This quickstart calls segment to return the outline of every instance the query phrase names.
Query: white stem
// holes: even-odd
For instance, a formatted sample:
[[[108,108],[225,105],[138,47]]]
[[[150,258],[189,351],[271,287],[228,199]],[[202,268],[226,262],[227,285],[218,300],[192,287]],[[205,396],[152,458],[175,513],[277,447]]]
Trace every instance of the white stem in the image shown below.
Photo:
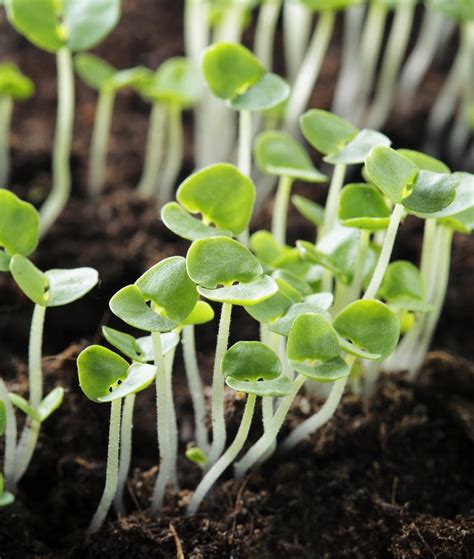
[[[4,402],[6,417],[5,439],[4,448],[3,470],[5,485],[5,490],[9,491],[13,491],[15,484],[16,451],[17,425],[15,413],[13,406],[10,400],[8,390],[2,378],[0,376],[0,400]]]
[[[238,167],[241,173],[250,177],[251,171],[252,141],[252,127],[251,112],[243,110],[239,112],[239,134],[238,157]]]
[[[6,188],[9,179],[10,169],[10,144],[9,140],[11,123],[11,119],[13,108],[13,102],[12,98],[5,95],[0,95],[0,188]]]
[[[281,399],[280,403],[273,417],[271,424],[255,444],[251,447],[240,461],[235,464],[234,469],[234,474],[237,479],[242,479],[248,470],[261,460],[261,458],[276,438],[281,428],[293,401],[306,379],[303,375],[298,375],[293,382],[292,390],[291,394]]]
[[[335,21],[335,12],[332,10],[326,10],[320,13],[319,18],[305,57],[302,63],[294,84],[288,103],[287,111],[285,117],[285,128],[289,133],[294,133],[297,127],[299,117],[304,111],[307,105],[316,82],[329,45]]]
[[[90,535],[100,529],[108,513],[113,501],[117,487],[118,479],[120,436],[121,412],[121,399],[112,401],[111,406],[107,460],[105,486],[101,500],[88,528],[87,534]]]
[[[400,204],[396,204],[391,215],[390,221],[378,261],[368,287],[364,295],[363,299],[372,299],[375,297],[383,279],[385,272],[389,263],[398,229],[404,212],[404,207]]]
[[[208,433],[206,426],[206,406],[202,381],[200,375],[196,353],[194,325],[189,325],[184,327],[182,334],[182,338],[183,356],[188,385],[193,405],[195,422],[195,434],[197,446],[206,453],[209,447]]]
[[[186,513],[189,516],[195,515],[202,501],[221,475],[235,459],[241,450],[246,441],[251,424],[256,400],[256,396],[252,394],[248,394],[243,416],[237,433],[234,440],[227,450],[205,475],[196,489]]]
[[[133,414],[136,395],[131,394],[125,397],[122,416],[121,430],[120,441],[121,439],[120,450],[120,454],[117,489],[114,500],[114,507],[117,513],[123,515],[127,514],[124,502],[124,495],[125,487],[130,468],[132,451]]]
[[[173,348],[165,357],[165,362],[167,386],[167,395],[169,415],[169,426],[170,446],[171,450],[170,457],[171,466],[170,477],[170,482],[174,487],[178,487],[177,472],[177,465],[178,443],[179,434],[178,429],[176,413],[174,402],[172,378],[173,367],[176,348]]]
[[[254,52],[257,57],[262,63],[268,71],[272,71],[273,51],[274,41],[277,23],[281,8],[282,0],[265,0],[265,2],[261,5],[256,25],[254,45]]]
[[[290,177],[282,176],[279,182],[276,195],[272,220],[272,233],[276,241],[281,244],[286,244],[287,215],[288,211],[288,207],[291,190],[293,183],[293,179]]]
[[[307,49],[311,29],[312,17],[312,13],[304,4],[290,0],[285,0],[283,10],[283,24],[284,50],[288,81],[292,85],[296,78]]]
[[[150,117],[143,171],[138,187],[138,191],[143,195],[150,196],[156,193],[158,188],[160,171],[162,166],[164,146],[164,142],[166,133],[166,108],[161,102],[154,102],[152,106]]]
[[[103,189],[105,174],[107,155],[107,148],[109,139],[115,95],[115,90],[105,88],[99,92],[96,110],[90,150],[89,155],[88,183],[89,187],[89,195],[93,197],[99,195]]]
[[[270,428],[273,417],[273,397],[262,397],[262,417],[264,432]],[[271,444],[262,456],[259,462],[262,463],[269,459],[274,452],[276,448],[276,437]]]
[[[333,229],[337,221],[337,215],[339,203],[340,192],[344,182],[346,168],[346,164],[337,164],[334,169],[329,189],[325,208],[323,225],[319,233],[321,239]]]
[[[175,104],[170,104],[168,111],[169,135],[168,152],[164,162],[162,176],[159,182],[158,193],[158,199],[161,204],[169,202],[174,196],[174,189],[183,161],[183,138],[182,111],[180,106]]]
[[[57,53],[58,93],[58,106],[53,155],[53,179],[52,190],[40,210],[41,222],[41,235],[45,235],[64,208],[70,196],[71,184],[70,159],[74,116],[74,78],[71,51],[64,46]]]
[[[232,305],[227,303],[223,303],[221,311],[216,348],[212,384],[212,400],[211,404],[212,422],[212,432],[213,438],[206,464],[207,469],[211,468],[222,453],[226,443],[226,431],[224,409],[224,376],[221,370],[221,363],[227,349],[231,318]]]

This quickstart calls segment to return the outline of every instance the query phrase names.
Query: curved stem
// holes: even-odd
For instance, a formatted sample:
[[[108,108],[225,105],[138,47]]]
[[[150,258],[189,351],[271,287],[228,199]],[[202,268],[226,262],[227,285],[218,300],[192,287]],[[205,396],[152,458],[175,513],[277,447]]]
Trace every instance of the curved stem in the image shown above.
[[[119,458],[121,411],[121,399],[112,401],[111,406],[108,447],[105,486],[101,500],[88,528],[87,534],[90,535],[101,527],[106,517],[114,498],[117,487],[118,479]]]
[[[323,225],[319,232],[320,240],[333,229],[337,221],[337,215],[339,203],[340,192],[344,182],[346,168],[346,164],[337,164],[334,169],[332,176],[325,207]]]
[[[13,108],[13,102],[12,98],[5,95],[0,95],[0,188],[6,188],[9,179],[10,169],[10,146],[9,139],[11,123],[11,119]]]
[[[127,478],[129,473],[131,461],[132,449],[133,414],[136,395],[131,394],[125,397],[122,416],[120,441],[121,439],[120,450],[120,455],[117,488],[114,499],[114,507],[117,513],[123,515],[127,514],[124,502],[124,491]]]
[[[239,428],[234,440],[227,450],[206,474],[197,487],[187,511],[187,516],[191,516],[196,513],[202,501],[209,491],[229,465],[233,462],[242,448],[246,441],[251,424],[256,400],[256,395],[248,394],[244,412]]]
[[[196,353],[194,325],[189,325],[184,327],[182,335],[183,356],[188,385],[193,405],[195,422],[195,434],[197,446],[206,453],[209,447],[208,434],[206,426],[206,407],[203,386],[199,371]]]
[[[283,10],[283,20],[284,54],[288,80],[290,84],[293,84],[296,78],[307,49],[311,29],[312,17],[312,13],[304,4],[290,0],[285,0]]]
[[[255,444],[251,447],[240,461],[235,464],[234,469],[234,474],[237,479],[242,479],[248,470],[254,466],[258,462],[259,462],[264,454],[276,438],[281,428],[293,401],[298,392],[303,385],[306,379],[303,375],[298,375],[293,382],[292,390],[291,394],[281,399],[280,403],[273,417],[271,424]]]
[[[224,376],[221,370],[221,363],[227,349],[231,318],[232,305],[224,302],[222,306],[216,348],[213,373],[211,410],[212,416],[212,430],[213,438],[206,464],[206,469],[212,467],[222,453],[226,442],[226,431],[224,409]]]
[[[295,81],[293,89],[288,102],[287,111],[285,117],[285,128],[288,132],[293,133],[297,126],[299,116],[303,113],[307,105],[313,90],[329,45],[335,21],[335,12],[332,10],[325,10],[320,13],[319,18],[305,57],[302,63]]]
[[[162,176],[159,184],[157,193],[159,202],[162,204],[169,202],[174,196],[174,189],[183,161],[183,136],[182,111],[180,106],[174,103],[169,105],[168,110],[169,134],[168,152],[164,162]]]
[[[6,415],[6,421],[5,438],[4,451],[3,470],[5,485],[5,490],[12,492],[15,485],[16,448],[17,426],[15,412],[12,404],[10,400],[8,390],[2,378],[0,376],[0,400],[4,403]]]
[[[400,204],[396,204],[391,215],[390,221],[378,261],[368,287],[364,295],[363,299],[372,299],[375,297],[383,279],[385,272],[389,263],[398,229],[404,212],[404,207]]]
[[[108,140],[109,140],[115,93],[113,89],[105,88],[99,92],[97,103],[89,157],[88,181],[89,191],[89,196],[93,197],[99,195],[103,188],[106,165]]]
[[[41,222],[41,235],[45,235],[64,208],[70,196],[71,184],[70,159],[74,114],[74,78],[71,51],[64,46],[57,53],[58,91],[58,107],[53,154],[53,179],[52,190],[40,210]]]
[[[291,190],[293,184],[293,180],[291,177],[283,176],[280,179],[277,190],[274,207],[272,222],[272,233],[276,241],[281,244],[286,244],[287,212],[288,214],[288,207]]]
[[[166,116],[166,108],[161,102],[154,102],[152,106],[150,117],[146,148],[143,172],[138,186],[138,190],[142,195],[150,196],[154,194],[158,187],[159,176],[162,164],[165,134]]]
[[[262,63],[268,71],[272,71],[273,51],[275,33],[279,15],[281,8],[282,0],[265,0],[265,2],[261,5],[256,26],[254,44],[254,52],[257,57]]]

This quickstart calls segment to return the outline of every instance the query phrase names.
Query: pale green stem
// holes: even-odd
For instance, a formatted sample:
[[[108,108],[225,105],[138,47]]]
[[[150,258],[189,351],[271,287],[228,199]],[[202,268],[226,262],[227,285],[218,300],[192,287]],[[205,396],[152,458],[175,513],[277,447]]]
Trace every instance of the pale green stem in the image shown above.
[[[107,149],[110,133],[113,109],[115,97],[115,90],[105,88],[100,90],[97,102],[94,125],[89,156],[88,182],[89,190],[89,196],[93,197],[99,195],[103,189],[105,174],[107,155]]]
[[[232,305],[228,303],[223,303],[222,306],[217,339],[212,384],[212,399],[211,403],[212,425],[212,434],[213,438],[206,464],[206,469],[211,468],[223,452],[226,442],[226,432],[224,408],[224,376],[221,370],[221,363],[227,349],[231,318]]]
[[[159,332],[152,332],[152,339],[154,352],[155,364],[157,370],[156,379],[157,426],[158,441],[160,456],[160,466],[153,493],[152,507],[151,508],[153,514],[157,514],[160,510],[162,506],[167,486],[170,480],[173,465],[171,459],[172,451],[170,437],[170,419],[168,405],[167,380],[166,370],[164,358],[162,352],[161,337]]]
[[[279,181],[276,195],[272,221],[272,233],[276,241],[281,244],[286,244],[286,238],[287,218],[289,201],[291,190],[293,183],[293,178],[285,176],[282,176]]]
[[[262,415],[263,427],[264,431],[268,430],[271,426],[271,422],[273,417],[273,397],[262,397]],[[260,463],[265,462],[274,452],[276,448],[277,443],[275,438],[271,444],[261,457]]]
[[[3,470],[5,486],[5,490],[12,492],[15,485],[16,448],[17,426],[15,412],[12,404],[10,400],[8,390],[2,378],[0,376],[0,400],[4,403],[6,415],[6,423],[5,434],[4,451]]]
[[[338,407],[344,392],[349,376],[349,375],[333,382],[331,390],[323,406],[313,415],[298,426],[283,442],[281,447],[283,452],[287,452],[293,448],[308,436],[315,432],[332,418]],[[350,369],[355,361],[354,356],[347,357],[347,363]]]
[[[173,103],[168,106],[169,135],[168,152],[164,161],[162,177],[158,184],[158,199],[161,204],[169,202],[174,196],[174,190],[183,161],[183,136],[182,113],[182,107]]]
[[[202,501],[221,475],[235,459],[241,450],[247,439],[252,420],[256,399],[256,395],[252,394],[248,394],[244,412],[239,428],[234,440],[227,450],[205,475],[196,489],[186,513],[189,516],[195,515]]]
[[[171,465],[170,482],[173,486],[178,487],[177,472],[178,437],[179,437],[176,413],[174,402],[172,378],[173,367],[176,348],[173,348],[165,357],[165,362],[167,385],[167,393],[169,416],[169,431],[171,452],[170,459]]]
[[[105,486],[101,500],[88,528],[87,534],[90,535],[101,528],[111,506],[117,489],[119,462],[120,433],[121,415],[121,399],[112,401],[111,406],[107,460]]]
[[[309,45],[306,55],[302,63],[294,84],[288,103],[287,111],[285,117],[285,128],[288,132],[293,133],[297,126],[299,117],[304,111],[307,105],[316,82],[329,45],[335,21],[335,13],[332,9],[320,12],[317,24]]]
[[[143,171],[138,187],[138,191],[142,194],[148,196],[155,194],[158,188],[160,171],[162,166],[164,146],[164,142],[166,133],[166,123],[167,113],[166,108],[161,102],[154,102],[152,106],[150,117]]]
[[[9,140],[11,123],[11,119],[13,108],[13,100],[10,96],[0,95],[0,188],[6,188],[9,179],[10,169],[10,145]]]
[[[404,211],[402,204],[396,204],[392,213],[387,231],[379,258],[368,287],[364,295],[363,299],[371,299],[375,298],[380,286],[391,257],[395,240]]]
[[[268,71],[272,71],[273,51],[274,41],[277,23],[281,8],[282,0],[266,0],[261,4],[256,26],[254,44],[254,52],[257,57],[262,63]]]
[[[281,428],[293,401],[306,379],[303,375],[298,375],[293,382],[291,394],[281,399],[278,407],[275,412],[270,426],[259,439],[247,452],[242,459],[235,464],[234,469],[234,474],[237,479],[242,479],[248,470],[259,462],[264,454],[276,438]]]
[[[58,91],[58,106],[53,155],[53,178],[52,190],[40,210],[41,222],[41,235],[45,235],[64,208],[69,199],[71,187],[70,155],[71,151],[74,114],[74,78],[71,51],[64,46],[57,53]]]
[[[184,361],[188,385],[194,409],[195,427],[195,434],[197,446],[206,453],[209,447],[208,433],[206,426],[206,407],[203,386],[199,371],[196,353],[194,325],[189,325],[184,327],[182,334],[183,357]]]
[[[420,269],[424,285],[424,289],[427,290],[432,277],[432,268],[435,246],[437,223],[435,219],[425,219],[424,229]]]
[[[132,451],[133,414],[136,395],[132,394],[125,396],[122,416],[120,442],[120,455],[117,488],[114,499],[114,507],[117,513],[123,515],[127,514],[124,502],[124,492],[126,483],[130,468]]]
[[[304,4],[290,0],[284,0],[283,19],[284,53],[288,80],[290,84],[294,83],[306,52],[310,36],[312,19],[312,13]]]
[[[251,112],[243,110],[239,112],[239,133],[238,156],[238,167],[241,173],[250,177],[251,171],[252,140],[252,129]]]
[[[396,10],[383,60],[382,66],[375,96],[367,122],[368,128],[378,129],[384,124],[391,110],[396,91],[396,80],[405,54],[412,29],[415,7],[415,1],[406,1],[398,4]]]

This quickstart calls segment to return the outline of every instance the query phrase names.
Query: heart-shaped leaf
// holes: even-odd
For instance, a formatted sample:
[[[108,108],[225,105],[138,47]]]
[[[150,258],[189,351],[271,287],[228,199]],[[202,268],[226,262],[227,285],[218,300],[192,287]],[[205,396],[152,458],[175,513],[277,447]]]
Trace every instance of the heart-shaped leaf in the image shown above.
[[[390,146],[391,142],[389,138],[376,130],[365,129],[358,132],[357,135],[341,148],[336,151],[331,153],[324,158],[324,161],[333,164],[359,164],[364,162],[367,158],[371,150],[376,146]]]
[[[32,96],[34,92],[34,84],[27,76],[22,73],[16,65],[10,62],[5,62],[0,64],[0,97],[3,96],[19,100],[23,100]]]
[[[162,207],[161,214],[161,218],[167,228],[177,235],[185,239],[193,241],[213,236],[227,236],[232,237],[233,233],[230,231],[204,224],[203,222],[189,214],[185,209],[175,202],[169,202]]]
[[[38,244],[40,227],[39,215],[35,208],[30,204],[21,200],[11,192],[2,188],[0,191],[0,249],[3,248],[8,255],[12,256],[16,254],[27,256],[32,253]]]
[[[81,298],[93,288],[99,281],[98,273],[95,269],[86,267],[71,269],[56,269],[48,270],[45,274],[48,284],[48,294],[47,307],[55,307],[68,304]]]
[[[286,81],[277,75],[272,73],[267,73],[261,79],[251,86],[243,94],[238,94],[234,97],[228,100],[228,105],[233,109],[237,111],[265,111],[278,106],[288,98],[290,93],[290,88]]]
[[[300,119],[300,127],[303,134],[307,141],[318,151],[326,155],[333,153],[340,149],[353,138],[356,136],[359,130],[343,118],[326,111],[317,109],[311,109],[302,115]]]
[[[256,304],[265,300],[275,294],[278,290],[278,286],[274,280],[268,276],[264,276],[254,281],[246,283],[241,283],[225,287],[214,289],[210,289],[198,286],[198,292],[204,297],[210,300],[218,302],[244,306]]]
[[[153,365],[138,363],[133,363],[128,369],[125,378],[111,391],[106,395],[99,398],[99,402],[106,403],[123,398],[131,394],[135,394],[147,388],[154,381],[156,374],[156,367]]]
[[[347,227],[354,227],[373,231],[387,228],[390,220],[390,210],[382,194],[376,188],[371,185],[362,183],[353,183],[345,186],[341,193],[339,203],[338,218],[341,224]]]
[[[281,374],[281,362],[277,355],[267,346],[261,342],[251,341],[239,341],[226,351],[221,364],[221,370],[225,377],[232,377],[237,380],[255,381],[262,380],[268,380],[276,378]]]

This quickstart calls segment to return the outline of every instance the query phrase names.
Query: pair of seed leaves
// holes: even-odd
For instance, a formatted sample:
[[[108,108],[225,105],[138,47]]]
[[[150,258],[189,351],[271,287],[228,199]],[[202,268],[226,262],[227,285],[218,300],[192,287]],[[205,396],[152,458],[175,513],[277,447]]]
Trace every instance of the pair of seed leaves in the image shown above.
[[[38,47],[50,52],[56,52],[64,47],[74,51],[86,50],[93,47],[104,39],[117,24],[120,16],[120,0],[57,0],[35,0],[33,7],[31,0],[5,0],[8,18],[17,31]]]
[[[27,99],[34,94],[34,85],[30,78],[23,74],[16,65],[10,62],[5,62],[0,64],[0,97],[6,97],[21,100]]]

